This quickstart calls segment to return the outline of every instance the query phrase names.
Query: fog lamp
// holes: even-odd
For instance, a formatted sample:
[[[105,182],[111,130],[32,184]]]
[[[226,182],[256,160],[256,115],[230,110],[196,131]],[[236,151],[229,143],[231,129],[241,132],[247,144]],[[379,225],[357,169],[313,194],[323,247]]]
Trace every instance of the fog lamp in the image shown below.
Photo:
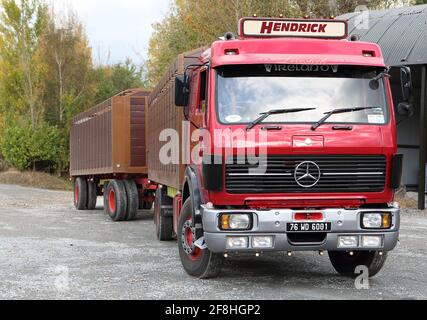
[[[369,229],[389,229],[391,226],[391,221],[392,221],[390,213],[364,213],[362,217],[362,228]]]
[[[250,214],[224,214],[220,216],[220,229],[223,230],[250,230],[252,227],[252,215]]]
[[[381,236],[363,236],[362,239],[362,246],[365,248],[380,248],[382,247],[383,237]]]
[[[273,237],[271,236],[257,236],[252,238],[252,247],[255,248],[259,249],[266,248],[273,248]]]
[[[358,236],[339,236],[338,239],[338,248],[357,248],[358,246]]]
[[[249,240],[249,238],[247,237],[228,237],[227,239],[226,248],[229,249],[244,249],[248,248]]]

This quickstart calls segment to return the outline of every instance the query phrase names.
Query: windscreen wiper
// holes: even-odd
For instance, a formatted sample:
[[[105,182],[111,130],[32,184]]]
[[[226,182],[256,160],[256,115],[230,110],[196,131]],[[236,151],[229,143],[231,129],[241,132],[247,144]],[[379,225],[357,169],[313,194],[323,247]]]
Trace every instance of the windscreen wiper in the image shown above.
[[[259,118],[254,121],[247,126],[247,131],[249,131],[257,125],[261,123],[270,116],[273,115],[283,114],[296,113],[314,110],[317,108],[295,108],[293,109],[279,109],[271,110],[267,112],[261,113]]]
[[[350,108],[336,109],[329,112],[326,112],[324,117],[312,126],[311,130],[314,131],[326,122],[332,115],[339,114],[355,112],[366,110],[374,109],[378,109],[378,107],[360,107],[358,108]]]

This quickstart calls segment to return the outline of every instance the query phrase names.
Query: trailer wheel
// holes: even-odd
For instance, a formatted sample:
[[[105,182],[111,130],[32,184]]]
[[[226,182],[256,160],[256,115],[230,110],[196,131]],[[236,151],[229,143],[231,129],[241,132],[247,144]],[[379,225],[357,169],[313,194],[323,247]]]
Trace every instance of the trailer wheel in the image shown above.
[[[195,231],[192,220],[192,206],[191,199],[187,199],[183,206],[178,225],[178,244],[179,252],[182,264],[185,270],[190,275],[202,279],[214,278],[218,276],[221,270],[223,259],[222,254],[213,253],[207,249],[203,250],[196,247],[193,243],[197,240],[195,237]]]
[[[162,189],[158,188],[156,192],[154,207],[154,220],[156,227],[156,234],[159,241],[169,241],[173,240],[173,217],[165,212],[165,206],[172,204],[169,198],[163,193]]]
[[[79,210],[86,210],[87,208],[88,187],[86,179],[85,179],[81,177],[77,177],[74,181],[74,204],[76,209]]]
[[[127,199],[125,187],[123,182],[118,180],[111,180],[108,184],[107,191],[104,197],[107,197],[106,206],[104,209],[109,216],[110,216],[112,220],[116,222],[125,220],[126,215],[127,203]]]
[[[138,213],[139,202],[139,198],[138,189],[136,184],[135,181],[131,180],[127,180],[123,182],[126,190],[127,200],[127,207],[125,220],[127,221],[131,221],[135,219]]]
[[[329,252],[329,257],[332,264],[336,271],[343,276],[356,278],[355,277],[359,276],[354,272],[358,266],[366,266],[369,271],[369,277],[373,277],[378,274],[384,265],[387,259],[387,254],[385,251],[382,256],[378,252],[360,251],[355,251],[352,256],[347,252],[331,251],[333,252]]]
[[[87,206],[87,210],[94,210],[96,207],[98,190],[97,189],[97,183],[94,181],[89,181],[87,182],[88,188],[88,193]]]

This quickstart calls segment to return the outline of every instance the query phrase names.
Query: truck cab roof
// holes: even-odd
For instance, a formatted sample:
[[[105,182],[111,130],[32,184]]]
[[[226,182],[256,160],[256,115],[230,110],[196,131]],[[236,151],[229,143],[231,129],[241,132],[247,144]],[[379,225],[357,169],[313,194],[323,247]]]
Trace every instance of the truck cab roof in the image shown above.
[[[214,68],[225,65],[266,64],[296,64],[319,65],[353,65],[385,67],[384,59],[380,48],[377,44],[357,41],[301,38],[244,38],[246,39],[225,40],[217,41],[212,44],[210,55],[211,66]]]

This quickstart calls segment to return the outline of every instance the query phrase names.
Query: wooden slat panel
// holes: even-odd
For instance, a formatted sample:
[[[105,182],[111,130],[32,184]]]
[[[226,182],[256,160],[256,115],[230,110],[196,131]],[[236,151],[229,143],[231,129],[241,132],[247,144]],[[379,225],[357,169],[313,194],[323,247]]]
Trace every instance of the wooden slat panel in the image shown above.
[[[75,117],[72,121],[70,143],[70,172],[72,176],[89,175],[106,175],[115,173],[147,174],[145,148],[145,109],[149,92],[141,89],[130,89],[106,101]]]
[[[153,90],[149,98],[149,103],[146,114],[147,120],[147,160],[149,171],[149,177],[152,181],[181,190],[184,174],[185,166],[181,164],[172,164],[164,165],[160,162],[159,155],[161,149],[165,143],[159,141],[160,133],[165,129],[172,129],[177,131],[181,138],[176,151],[179,152],[181,159],[180,163],[183,163],[181,151],[182,149],[182,133],[183,109],[179,108],[174,105],[175,77],[178,74],[183,74],[184,70],[187,65],[201,62],[197,57],[201,55],[206,48],[202,48],[180,55],[172,64],[157,86]]]

